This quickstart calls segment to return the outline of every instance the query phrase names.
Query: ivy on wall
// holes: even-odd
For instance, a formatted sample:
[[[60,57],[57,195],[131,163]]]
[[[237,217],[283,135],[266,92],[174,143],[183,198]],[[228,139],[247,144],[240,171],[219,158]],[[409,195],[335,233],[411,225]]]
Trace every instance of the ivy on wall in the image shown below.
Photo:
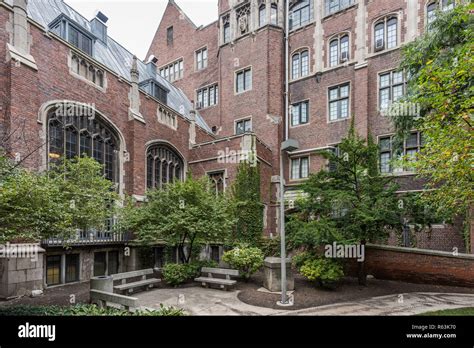
[[[232,243],[247,243],[253,246],[257,245],[261,239],[263,231],[263,223],[264,205],[261,200],[260,181],[259,166],[253,166],[249,163],[243,162],[239,166],[237,176],[232,188],[232,193],[235,215],[237,221],[232,236]]]

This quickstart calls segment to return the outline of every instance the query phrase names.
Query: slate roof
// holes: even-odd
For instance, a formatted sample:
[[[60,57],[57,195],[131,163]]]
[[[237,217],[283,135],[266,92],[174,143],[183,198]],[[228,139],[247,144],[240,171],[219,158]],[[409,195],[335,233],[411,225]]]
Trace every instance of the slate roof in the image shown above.
[[[91,24],[87,19],[62,0],[30,0],[28,3],[28,16],[40,24],[45,28],[59,16],[62,14],[68,17],[91,33]],[[131,81],[130,70],[132,64],[133,54],[108,35],[107,45],[97,39],[94,46],[94,58],[128,81]],[[168,106],[189,119],[192,108],[192,104],[181,89],[177,88],[157,73],[156,76],[152,76],[146,68],[146,64],[142,61],[138,59],[138,67],[140,75],[140,82],[154,78],[169,90],[168,97]],[[210,128],[198,112],[196,115],[196,124],[208,132],[212,132]],[[12,0],[6,0],[7,4],[12,5]]]

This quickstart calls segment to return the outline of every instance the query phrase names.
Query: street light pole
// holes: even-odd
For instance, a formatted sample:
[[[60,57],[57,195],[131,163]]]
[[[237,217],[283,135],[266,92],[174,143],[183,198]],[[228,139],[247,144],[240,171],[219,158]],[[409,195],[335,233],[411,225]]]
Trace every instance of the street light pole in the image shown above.
[[[283,306],[288,305],[287,290],[286,264],[286,247],[285,214],[284,189],[284,181],[283,158],[283,150],[280,150],[280,213],[280,229],[281,251],[281,289],[282,293],[281,298],[281,305]]]
[[[279,155],[280,169],[279,195],[280,203],[280,229],[281,251],[280,255],[281,259],[281,302],[276,303],[281,306],[288,306],[287,287],[286,260],[286,246],[285,223],[285,208],[284,193],[285,189],[284,174],[284,163],[283,155],[288,151],[292,151],[298,147],[298,143],[293,140],[289,140],[289,60],[289,0],[285,0],[285,40],[285,47],[284,51],[285,57],[285,99],[284,103],[285,111],[285,116],[283,125],[284,129],[284,136]]]

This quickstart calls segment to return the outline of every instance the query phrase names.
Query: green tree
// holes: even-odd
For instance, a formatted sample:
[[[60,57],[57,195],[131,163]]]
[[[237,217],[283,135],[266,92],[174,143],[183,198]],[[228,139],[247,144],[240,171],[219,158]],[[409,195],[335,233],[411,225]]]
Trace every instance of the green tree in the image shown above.
[[[415,161],[408,161],[421,178],[427,179],[426,192],[422,195],[427,204],[441,211],[448,210],[458,214],[464,214],[472,203],[474,190],[473,155],[474,56],[473,52],[474,44],[473,30],[474,16],[468,12],[474,10],[474,5],[458,6],[452,11],[438,13],[437,18],[425,34],[403,48],[401,68],[408,74],[408,94],[400,103],[410,102],[419,105],[421,112],[420,117],[408,117],[404,115],[391,115],[396,128],[398,141],[402,141],[413,128],[422,132],[424,141],[423,147]]]
[[[110,216],[111,212],[106,201],[110,202],[116,199],[117,195],[111,191],[112,184],[101,175],[101,165],[91,159],[84,158],[64,161],[61,165],[55,166],[49,171],[41,173],[29,171],[14,165],[6,158],[0,156],[0,163],[2,174],[0,178],[0,242],[35,242],[52,237],[57,237],[67,239],[74,236],[78,228],[86,227],[99,229],[103,227],[105,218]]]
[[[178,248],[180,258],[183,263],[189,263],[193,255],[193,246],[213,242],[224,242],[228,236],[234,222],[227,197],[223,195],[216,197],[215,192],[211,190],[209,182],[206,178],[198,179],[189,178],[183,182],[176,182],[168,184],[165,189],[148,191],[146,202],[138,207],[134,203],[128,204],[124,218],[124,226],[136,234],[138,242],[145,244],[153,243],[159,240],[163,241]],[[188,252],[184,252],[186,245]]]
[[[333,170],[323,170],[310,176],[309,180],[302,185],[302,189],[306,193],[306,197],[297,202],[298,212],[288,221],[289,241],[295,247],[314,251],[318,246],[334,242],[347,243],[361,243],[376,242],[386,237],[389,230],[400,230],[402,226],[402,213],[399,207],[399,199],[396,194],[398,186],[394,183],[392,178],[380,175],[377,164],[378,148],[369,137],[368,142],[355,134],[354,126],[350,128],[348,136],[338,145],[338,153],[330,152],[321,153],[332,163]],[[364,264],[360,263],[359,275],[361,283],[365,284]]]
[[[261,200],[259,167],[246,162],[240,162],[236,179],[232,187],[232,193],[234,208],[234,213],[237,220],[232,238],[232,243],[240,242],[247,243],[253,246],[257,246],[262,237],[263,229],[263,214],[264,206]]]
[[[49,172],[49,176],[58,186],[65,204],[65,208],[72,217],[72,223],[75,228],[83,230],[93,229],[98,230],[104,230],[106,221],[114,217],[119,207],[118,203],[120,198],[117,192],[115,184],[103,177],[103,166],[95,160],[87,157],[63,161],[57,165],[52,167]]]

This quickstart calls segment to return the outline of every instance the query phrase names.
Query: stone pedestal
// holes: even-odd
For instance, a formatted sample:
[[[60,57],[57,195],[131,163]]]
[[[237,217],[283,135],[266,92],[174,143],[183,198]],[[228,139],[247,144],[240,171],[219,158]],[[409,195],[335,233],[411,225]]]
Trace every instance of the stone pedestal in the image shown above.
[[[264,273],[265,277],[263,286],[271,292],[281,292],[281,258],[275,257],[267,257],[264,262]],[[286,261],[287,287],[287,291],[294,291],[294,279],[291,268],[291,260],[288,258]]]
[[[90,285],[90,289],[93,290],[97,290],[106,292],[111,293],[113,293],[113,278],[110,276],[99,276],[101,277],[97,277],[91,278]]]

